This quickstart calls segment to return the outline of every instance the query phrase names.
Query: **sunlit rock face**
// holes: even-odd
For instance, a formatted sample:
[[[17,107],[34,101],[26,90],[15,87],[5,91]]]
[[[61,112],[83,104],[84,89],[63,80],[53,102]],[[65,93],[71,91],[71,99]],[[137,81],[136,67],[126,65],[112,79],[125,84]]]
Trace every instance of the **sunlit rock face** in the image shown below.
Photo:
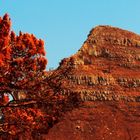
[[[59,79],[61,74],[60,86],[62,90],[61,90],[60,94],[65,96],[69,96],[74,93],[78,96],[82,104],[79,108],[74,109],[70,112],[67,112],[64,116],[64,120],[53,127],[49,132],[46,138],[55,139],[70,139],[78,139],[99,140],[103,139],[106,140],[111,139],[109,140],[139,139],[140,137],[139,130],[140,132],[140,64],[140,36],[134,33],[128,31],[113,27],[109,26],[97,26],[91,30],[89,35],[87,39],[77,53],[68,58],[63,59],[60,64],[59,68],[54,72],[59,75],[54,79]]]
[[[80,94],[82,101],[118,101],[137,102],[140,94],[140,71],[139,73],[140,67],[140,36],[128,31],[123,30],[121,29],[108,26],[98,26],[91,30],[86,41],[84,43],[80,50],[75,54],[69,58],[64,59],[60,64],[60,69],[68,69],[67,76],[68,77],[64,77],[72,92],[76,92]]]

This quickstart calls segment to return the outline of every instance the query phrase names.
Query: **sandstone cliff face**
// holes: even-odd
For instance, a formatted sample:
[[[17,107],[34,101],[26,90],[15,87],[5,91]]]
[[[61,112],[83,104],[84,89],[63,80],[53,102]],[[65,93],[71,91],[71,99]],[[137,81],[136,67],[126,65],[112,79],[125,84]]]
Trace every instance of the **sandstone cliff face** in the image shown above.
[[[65,114],[64,120],[52,128],[49,133],[47,137],[51,139],[61,139],[78,139],[83,140],[87,139],[90,140],[94,139],[99,140],[103,139],[108,140],[115,140],[140,139],[140,134],[137,132],[140,131],[140,64],[140,36],[128,31],[108,26],[98,26],[93,29],[90,32],[87,39],[79,51],[71,57],[63,59],[60,64],[59,68],[52,74],[55,75],[54,81],[57,79],[59,86],[61,90],[59,94],[65,96],[69,96],[72,94],[77,94],[82,104],[79,108]]]
[[[69,58],[62,60],[61,64],[59,69],[70,69],[65,79],[69,85],[73,92],[77,92],[80,94],[83,101],[87,100],[91,101],[100,100],[104,100],[108,101],[112,100],[116,101],[121,100],[136,102],[139,101],[140,85],[140,72],[139,74],[140,66],[140,36],[133,33],[116,28],[108,26],[99,26],[93,29],[92,29],[87,39],[79,51],[74,55]]]

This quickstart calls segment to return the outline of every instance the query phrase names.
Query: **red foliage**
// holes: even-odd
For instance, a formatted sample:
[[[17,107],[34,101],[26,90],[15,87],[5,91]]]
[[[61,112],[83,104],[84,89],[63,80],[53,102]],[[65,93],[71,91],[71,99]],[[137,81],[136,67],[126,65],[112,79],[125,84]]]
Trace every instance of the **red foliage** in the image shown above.
[[[6,94],[4,94],[3,99],[4,104],[7,104],[9,101],[9,96]]]
[[[41,40],[36,39],[33,35],[27,34],[29,33],[24,34],[20,32],[19,36],[15,37],[15,35],[12,31],[11,36],[11,42],[13,42],[12,46],[12,59],[11,68],[13,72],[11,76],[12,80],[12,83],[13,81],[14,85],[19,86],[24,85],[33,80],[30,79],[35,79],[36,76],[40,73],[44,71],[46,67],[47,61],[45,57],[44,42]]]
[[[19,36],[16,36],[14,32],[9,30],[11,30],[11,22],[9,17],[6,13],[3,18],[0,18],[0,80],[1,84],[0,85],[0,90],[3,87],[7,88],[8,85],[12,85],[12,87],[15,86],[21,88],[25,87],[25,85],[30,85],[29,83],[33,81],[37,80],[41,73],[43,74],[46,67],[47,61],[45,57],[44,43],[41,39],[37,39],[34,35],[26,33],[24,35],[20,30]]]
[[[9,96],[6,94],[2,94],[0,98],[0,104],[1,106],[6,105],[8,104],[9,100]]]
[[[47,129],[48,124],[49,116],[44,116],[44,114],[40,109],[32,108],[12,108],[8,107],[8,108],[3,109],[3,113],[5,114],[4,122],[9,124],[9,126],[4,128],[3,126],[4,131],[8,133],[9,134],[14,135],[18,135],[16,134],[22,133],[26,131],[27,132],[31,132],[36,130],[42,127],[46,127]]]
[[[4,51],[5,50],[9,49],[10,45],[9,44],[10,38],[9,33],[10,35],[11,22],[9,17],[6,13],[3,18],[3,19],[0,20],[0,53],[3,54],[3,52],[4,52],[3,61],[5,57],[5,59],[10,58],[10,51]]]
[[[7,74],[10,70],[9,68],[10,52],[10,32],[11,22],[9,17],[6,13],[3,18],[4,19],[0,18],[0,80],[1,84],[5,84],[5,79],[6,81]]]
[[[37,38],[32,34],[25,33],[20,32],[18,36],[11,30],[11,22],[9,17],[6,13],[3,18],[0,18],[0,93],[1,96],[0,101],[0,107],[1,105],[0,115],[4,116],[3,124],[2,128],[0,125],[0,133],[6,135],[6,139],[9,139],[7,135],[15,135],[24,132],[30,133],[35,131],[39,129],[48,129],[50,123],[54,122],[56,119],[54,114],[57,113],[56,108],[59,107],[55,104],[51,105],[53,108],[49,110],[40,108],[40,105],[47,103],[40,103],[41,97],[39,99],[38,89],[41,88],[38,84],[44,75],[47,62],[45,55],[44,44],[43,40]],[[8,104],[10,98],[4,93],[5,91],[10,92],[9,91],[15,92],[17,100],[18,100],[18,89],[25,91],[25,93],[34,95],[34,97],[38,97],[37,100],[37,104],[30,107],[23,104],[29,99],[23,101],[15,101],[12,103],[17,104],[17,108]],[[33,88],[33,86],[36,87],[36,91],[31,91],[27,92],[29,88]],[[18,107],[18,103],[23,103],[22,107]],[[1,134],[0,138],[3,137]],[[27,95],[29,97],[33,97],[28,95]],[[54,98],[54,103],[56,100]]]
[[[40,76],[44,74],[44,71],[46,67],[47,61],[45,57],[44,43],[41,39],[37,39],[34,35],[26,33],[24,35],[21,31],[17,37],[13,31],[9,31],[11,30],[11,22],[9,17],[6,13],[3,18],[0,18],[0,90],[7,90],[12,87],[13,88],[17,88],[17,87],[21,89],[23,88],[28,89],[26,88],[30,86],[30,83],[36,83],[36,82]],[[33,115],[35,118],[35,113],[38,118],[41,114],[34,109],[20,110],[19,108],[18,110],[14,110],[16,111],[11,114],[5,115],[5,119],[7,119],[7,117],[11,120],[12,115],[15,113],[16,114],[12,117],[17,116],[21,119],[19,120],[24,120],[24,122],[33,123]],[[9,97],[5,94],[1,93],[0,106],[6,105],[9,101]],[[6,109],[8,108],[4,109],[2,110],[8,110]],[[31,116],[28,114],[32,114]]]

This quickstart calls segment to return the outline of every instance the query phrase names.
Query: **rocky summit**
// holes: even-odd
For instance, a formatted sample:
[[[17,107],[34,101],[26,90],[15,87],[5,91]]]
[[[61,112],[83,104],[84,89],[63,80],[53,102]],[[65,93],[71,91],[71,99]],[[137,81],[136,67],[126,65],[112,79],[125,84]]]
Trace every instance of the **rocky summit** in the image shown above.
[[[134,33],[121,29],[109,26],[97,26],[91,30],[89,34],[87,39],[77,53],[68,58],[62,60],[59,67],[51,74],[52,80],[57,81],[59,84],[60,94],[63,96],[70,96],[74,94],[77,95],[78,101],[80,101],[80,106],[71,110],[66,112],[62,120],[52,127],[47,135],[47,139],[60,140],[94,140],[140,140],[140,133],[139,135],[140,128],[140,36]]]
[[[79,51],[75,54],[69,58],[63,59],[58,70],[58,71],[63,69],[68,70],[67,75],[62,78],[67,84],[68,88],[72,90],[68,92],[74,92],[78,93],[81,97],[81,101],[120,101],[135,102],[139,101],[140,89],[140,71],[139,73],[140,67],[140,36],[130,32],[120,29],[108,26],[99,26],[93,29],[92,29],[87,39]]]

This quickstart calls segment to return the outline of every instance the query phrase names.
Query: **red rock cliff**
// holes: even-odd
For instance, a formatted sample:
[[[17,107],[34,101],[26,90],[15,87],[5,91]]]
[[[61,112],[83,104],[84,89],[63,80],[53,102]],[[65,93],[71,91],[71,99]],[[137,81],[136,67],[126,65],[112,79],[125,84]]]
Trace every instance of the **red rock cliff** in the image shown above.
[[[77,53],[70,57],[62,60],[59,68],[54,72],[60,74],[54,78],[59,79],[61,74],[60,86],[62,90],[59,94],[70,96],[72,93],[77,94],[81,102],[81,106],[65,114],[63,120],[54,126],[48,133],[47,138],[55,140],[64,140],[68,139],[83,140],[87,139],[90,140],[96,139],[94,140],[111,140],[140,139],[140,115],[139,111],[140,105],[140,36],[131,32],[123,30],[118,28],[107,26],[98,26],[93,29],[90,32],[87,39],[81,48]]]

